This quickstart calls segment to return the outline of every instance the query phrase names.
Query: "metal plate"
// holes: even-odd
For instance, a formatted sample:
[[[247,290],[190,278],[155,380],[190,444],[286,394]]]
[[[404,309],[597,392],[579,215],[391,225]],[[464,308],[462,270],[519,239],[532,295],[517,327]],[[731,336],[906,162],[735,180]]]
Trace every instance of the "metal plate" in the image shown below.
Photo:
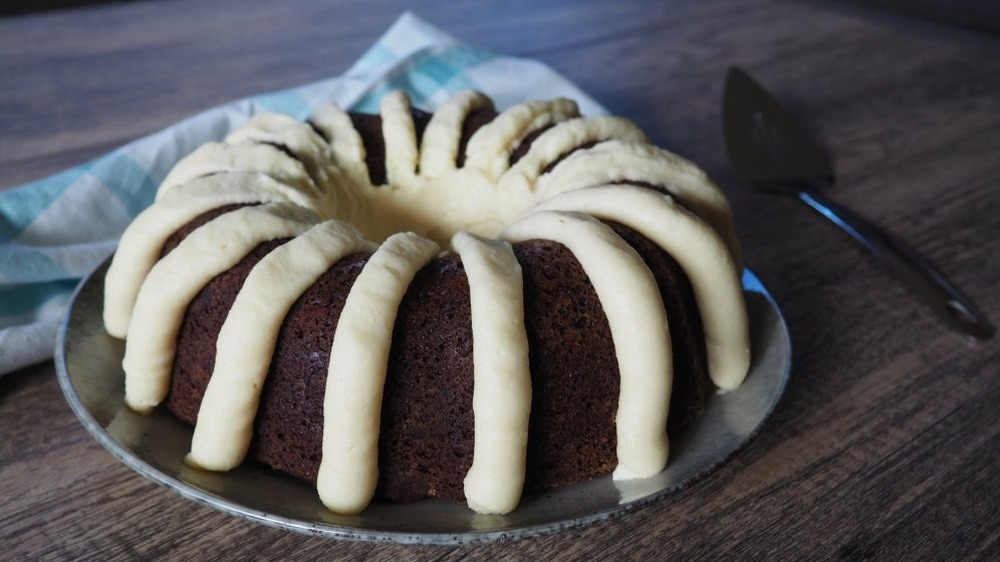
[[[404,504],[374,503],[359,516],[339,516],[326,510],[311,486],[249,462],[227,473],[202,472],[184,465],[193,430],[162,408],[147,416],[136,414],[124,406],[123,342],[104,333],[102,316],[105,263],[80,284],[58,338],[55,358],[59,381],[67,400],[87,430],[117,458],[142,475],[172,489],[187,498],[250,520],[300,532],[342,539],[425,544],[455,544],[497,541],[547,534],[601,520],[653,501],[714,470],[756,435],[783,392],[790,371],[791,349],[786,324],[769,293],[752,273],[746,270],[743,280],[751,322],[753,365],[745,383],[735,392],[710,396],[703,414],[691,426],[671,437],[671,458],[665,471],[653,478],[617,483],[606,477],[537,494],[526,494],[516,512],[501,517],[476,514],[462,504],[433,500]]]

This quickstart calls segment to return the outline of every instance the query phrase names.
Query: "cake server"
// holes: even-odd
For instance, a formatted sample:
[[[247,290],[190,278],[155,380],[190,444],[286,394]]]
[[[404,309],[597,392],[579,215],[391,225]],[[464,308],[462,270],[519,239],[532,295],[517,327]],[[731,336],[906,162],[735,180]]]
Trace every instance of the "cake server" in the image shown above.
[[[769,192],[792,195],[838,226],[894,270],[925,303],[951,328],[978,339],[989,339],[993,334],[993,328],[973,303],[913,249],[893,236],[825,197],[817,188],[833,183],[835,175],[829,159],[825,153],[779,104],[776,100],[739,67],[732,67],[727,74],[723,104],[723,121],[726,145],[732,169],[739,179],[754,188]]]

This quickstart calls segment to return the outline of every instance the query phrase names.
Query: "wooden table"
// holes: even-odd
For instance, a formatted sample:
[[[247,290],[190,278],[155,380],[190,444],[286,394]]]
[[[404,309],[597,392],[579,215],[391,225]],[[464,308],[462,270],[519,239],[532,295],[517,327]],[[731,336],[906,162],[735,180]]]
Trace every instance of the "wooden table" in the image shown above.
[[[786,395],[759,438],[707,479],[621,518],[552,536],[470,547],[415,547],[338,542],[286,532],[239,519],[191,502],[133,473],[99,446],[76,420],[60,393],[51,362],[0,378],[0,558],[9,560],[422,559],[530,560],[547,559],[872,559],[929,560],[1000,557],[1000,339],[974,344],[946,330],[887,269],[795,200],[752,193],[740,187],[727,169],[720,124],[721,86],[726,67],[738,62],[780,95],[833,154],[839,179],[830,196],[882,225],[920,250],[1000,324],[1000,38],[906,19],[831,2],[720,0],[632,2],[514,2],[510,8],[463,2],[409,4],[420,15],[463,39],[496,52],[534,57],[552,65],[611,109],[638,122],[654,140],[701,163],[731,196],[748,263],[777,296],[794,338],[794,367]],[[178,1],[121,3],[0,20],[0,187],[10,187],[88,160],[217,103],[339,74],[405,9],[403,1],[286,3]]]

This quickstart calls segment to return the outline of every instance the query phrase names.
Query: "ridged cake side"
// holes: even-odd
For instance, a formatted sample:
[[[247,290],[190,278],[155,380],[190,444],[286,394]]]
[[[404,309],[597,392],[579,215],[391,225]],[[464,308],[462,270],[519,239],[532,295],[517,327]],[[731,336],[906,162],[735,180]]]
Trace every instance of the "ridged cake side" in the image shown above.
[[[568,100],[524,103],[497,114],[483,95],[463,91],[432,115],[411,109],[405,95],[387,95],[380,116],[349,114],[325,105],[306,125],[278,115],[260,115],[219,144],[207,145],[178,164],[161,187],[156,202],[131,225],[107,276],[106,321],[110,334],[127,334],[126,393],[128,402],[146,410],[163,399],[181,419],[197,424],[190,464],[225,469],[249,454],[274,468],[317,483],[324,502],[336,512],[358,513],[374,494],[396,500],[442,497],[468,501],[477,512],[501,513],[513,510],[522,489],[542,489],[614,472],[616,478],[644,477],[662,470],[667,456],[666,426],[680,427],[701,409],[707,376],[723,390],[738,387],[750,363],[745,313],[740,286],[740,257],[727,201],[697,166],[649,144],[633,124],[615,117],[581,118]],[[168,284],[177,298],[166,306],[149,306]],[[166,319],[134,315],[132,303],[163,311]],[[271,358],[268,366],[245,359],[263,348]],[[353,384],[364,398],[359,404],[342,400]],[[199,262],[197,279],[182,274],[185,261]],[[262,234],[254,225],[274,213],[270,229]],[[354,342],[380,341],[367,356]],[[260,317],[270,318],[258,333],[247,327]],[[152,360],[132,344],[136,340],[155,352]],[[436,246],[424,236],[450,250],[433,259]],[[334,251],[323,240],[345,241]]]

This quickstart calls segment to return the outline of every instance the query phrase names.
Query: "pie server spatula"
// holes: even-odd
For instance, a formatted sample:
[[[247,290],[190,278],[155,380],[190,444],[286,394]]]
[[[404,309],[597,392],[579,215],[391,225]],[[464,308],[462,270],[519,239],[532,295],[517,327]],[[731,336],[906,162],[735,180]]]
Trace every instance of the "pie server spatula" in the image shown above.
[[[731,67],[726,78],[723,106],[723,121],[727,151],[734,174],[753,188],[795,196],[822,216],[829,219],[893,269],[949,327],[978,339],[987,339],[993,336],[993,328],[972,302],[914,250],[899,240],[825,197],[817,188],[834,182],[834,174],[830,161],[821,148],[805,133],[775,99],[740,68]]]

